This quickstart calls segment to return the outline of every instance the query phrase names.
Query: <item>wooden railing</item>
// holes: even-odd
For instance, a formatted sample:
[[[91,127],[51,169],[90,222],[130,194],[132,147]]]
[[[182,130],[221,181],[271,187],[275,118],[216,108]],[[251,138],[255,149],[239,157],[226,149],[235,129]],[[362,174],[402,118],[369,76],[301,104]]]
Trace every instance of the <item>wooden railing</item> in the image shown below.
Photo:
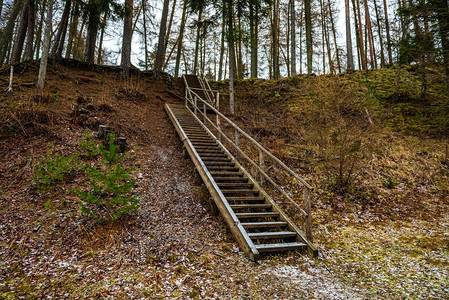
[[[250,165],[256,169],[259,174],[259,181],[261,185],[266,181],[272,185],[284,198],[290,204],[295,208],[304,219],[305,227],[305,232],[307,239],[311,242],[313,241],[312,228],[311,199],[314,188],[295,172],[255,140],[232,121],[219,111],[219,92],[214,90],[208,90],[208,92],[213,93],[216,97],[217,106],[215,107],[200,97],[195,91],[198,89],[189,88],[186,84],[185,106],[190,106],[192,110],[199,119],[203,118],[203,123],[212,126],[218,134],[217,138],[221,141],[224,139],[228,144],[232,145],[236,152],[235,158],[240,161],[240,157],[245,159]],[[266,158],[270,159],[283,169],[288,175],[295,179],[302,185],[303,191],[303,204],[304,208],[299,205],[287,191],[274,181],[275,180],[267,174],[266,163]],[[259,162],[257,163],[246,154],[241,148],[241,138],[244,138],[258,149]],[[234,131],[233,137],[229,137],[223,130],[222,121],[226,122]],[[216,118],[215,122],[210,119],[207,114],[207,110],[215,112]],[[291,195],[295,194],[291,192]]]

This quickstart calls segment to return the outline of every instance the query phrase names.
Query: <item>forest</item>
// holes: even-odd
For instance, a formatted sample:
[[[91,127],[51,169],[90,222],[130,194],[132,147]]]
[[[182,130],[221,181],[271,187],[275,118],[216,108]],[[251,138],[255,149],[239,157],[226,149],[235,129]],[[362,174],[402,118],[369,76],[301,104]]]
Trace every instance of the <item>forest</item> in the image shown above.
[[[353,0],[339,1],[331,0],[307,1],[281,0],[227,1],[205,0],[126,1],[121,3],[110,0],[94,1],[2,1],[0,13],[0,60],[1,64],[15,63],[43,57],[47,51],[50,58],[71,58],[97,64],[120,65],[126,70],[130,68],[132,60],[134,66],[143,70],[165,71],[177,77],[182,73],[201,74],[215,80],[222,80],[232,74],[236,78],[262,78],[277,79],[299,73],[335,74],[354,69],[361,70],[375,69],[395,65],[416,65],[421,67],[423,94],[426,88],[426,66],[446,66],[448,62],[448,30],[447,3],[443,0],[373,0],[359,1]]]
[[[449,1],[441,0],[0,0],[0,299],[73,298],[178,299],[449,299]],[[250,255],[245,242],[256,250]],[[198,80],[199,86],[192,85],[191,78]]]

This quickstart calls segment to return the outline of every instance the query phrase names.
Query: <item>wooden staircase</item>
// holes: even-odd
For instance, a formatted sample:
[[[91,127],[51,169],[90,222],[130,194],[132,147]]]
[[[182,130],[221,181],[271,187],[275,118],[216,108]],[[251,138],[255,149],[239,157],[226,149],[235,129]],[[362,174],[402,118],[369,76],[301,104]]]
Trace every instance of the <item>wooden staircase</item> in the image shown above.
[[[215,136],[187,106],[166,104],[165,109],[192,160],[215,202],[217,207],[240,246],[250,259],[257,261],[260,257],[260,253],[289,251],[290,250],[308,251],[316,256],[318,252],[315,246],[309,241],[305,235],[288,217]]]

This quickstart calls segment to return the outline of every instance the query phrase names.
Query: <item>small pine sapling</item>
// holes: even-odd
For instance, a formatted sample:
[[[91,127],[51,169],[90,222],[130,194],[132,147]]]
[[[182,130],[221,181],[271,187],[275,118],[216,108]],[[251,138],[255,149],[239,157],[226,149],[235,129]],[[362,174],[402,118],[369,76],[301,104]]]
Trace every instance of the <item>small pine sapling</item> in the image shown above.
[[[89,132],[84,135],[83,134],[83,138],[79,143],[80,148],[83,150],[85,156],[91,158],[98,156],[100,154],[100,150],[98,145],[94,140],[93,136]]]
[[[114,221],[122,216],[138,209],[140,205],[139,203],[140,199],[137,195],[132,195],[132,191],[135,181],[131,179],[130,173],[133,169],[125,169],[119,162],[124,158],[125,154],[120,154],[118,146],[114,144],[115,135],[110,133],[109,138],[108,149],[100,145],[99,150],[102,157],[101,166],[99,169],[89,165],[86,166],[90,187],[89,191],[85,192],[78,190],[77,193],[81,201],[80,210],[100,222]]]
[[[38,186],[40,192],[46,192],[53,185],[63,183],[66,176],[72,174],[77,171],[80,167],[80,163],[78,159],[78,155],[74,154],[66,157],[67,156],[53,155],[50,151],[47,156],[42,159],[35,171],[36,177],[35,175],[34,181]]]

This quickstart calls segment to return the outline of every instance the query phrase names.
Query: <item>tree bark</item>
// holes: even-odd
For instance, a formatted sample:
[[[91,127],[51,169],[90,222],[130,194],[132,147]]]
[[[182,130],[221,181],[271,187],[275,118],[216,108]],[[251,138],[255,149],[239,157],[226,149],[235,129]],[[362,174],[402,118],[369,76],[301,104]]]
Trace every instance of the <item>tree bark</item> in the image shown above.
[[[387,48],[389,65],[391,65],[393,64],[392,53],[391,45],[390,30],[388,17],[388,13],[387,0],[383,0],[384,6],[385,21],[385,25],[387,40]]]
[[[19,25],[17,32],[15,41],[13,47],[11,61],[12,64],[20,62],[22,54],[23,48],[24,43],[27,31],[28,21],[28,12],[30,4],[30,0],[25,0],[24,6],[23,7]]]
[[[279,1],[281,0],[275,0],[273,6],[274,4],[273,15],[273,23],[272,27],[273,37],[273,75],[274,79],[279,79],[280,77],[279,55]],[[309,1],[311,0],[306,0]]]
[[[36,34],[36,41],[34,47],[34,56],[36,60],[39,59],[40,55],[40,50],[42,42],[42,32],[44,24],[45,14],[47,4],[47,0],[43,0],[42,4],[40,8],[41,11],[40,16],[38,28]]]
[[[360,51],[362,64],[362,68],[363,70],[367,70],[367,62],[365,54],[364,44],[363,37],[363,32],[361,19],[360,6],[359,0],[356,0],[357,6],[357,12],[359,28],[359,35]]]
[[[21,4],[22,4],[22,0],[15,0],[10,15],[2,33],[1,32],[0,41],[0,64],[3,64],[4,60],[5,60],[8,47],[12,39],[13,31],[15,23],[15,21],[20,10]]]
[[[336,58],[337,62],[338,72],[341,73],[341,67],[340,56],[337,41],[337,37],[336,32],[335,25],[332,8],[331,2],[332,1],[328,0],[328,7],[331,24],[333,36],[335,50]]]
[[[291,61],[290,65],[291,69],[291,75],[296,75],[297,71],[296,70],[296,20],[295,0],[290,0],[291,3],[290,8],[290,23],[291,21],[290,29],[291,39],[290,37],[291,49]]]
[[[79,2],[75,0],[75,6],[73,11],[72,11],[70,24],[69,31],[67,46],[65,57],[69,59],[72,54],[72,50],[74,38],[75,38],[79,20]]]
[[[164,0],[162,15],[161,19],[159,35],[157,52],[156,56],[154,73],[154,77],[155,79],[159,79],[160,77],[164,61],[165,56],[164,45],[165,38],[168,13],[169,0]]]
[[[106,20],[103,20],[100,24],[100,29],[101,27],[100,34],[99,45],[98,49],[97,62],[98,65],[102,64],[103,57],[102,56],[102,51],[103,45],[104,35],[106,24]],[[106,19],[106,16],[105,17]]]
[[[129,77],[129,72],[131,65],[131,48],[132,36],[133,4],[133,0],[125,0],[125,13],[124,24],[123,35],[122,46],[121,65],[123,69],[123,75],[125,78]]]
[[[35,4],[34,0],[29,0],[29,5],[28,9],[27,22],[26,44],[24,54],[24,59],[25,61],[32,60],[33,58],[33,43],[34,39],[35,19]]]
[[[196,37],[195,48],[194,63],[193,68],[193,72],[196,76],[197,75],[198,67],[198,62],[199,48],[201,29],[202,13],[202,9],[201,7],[198,13],[198,19]]]
[[[166,33],[164,46],[165,50],[163,51],[167,52],[168,45],[169,41],[169,38],[171,33],[171,29],[173,21],[176,5],[177,0],[174,0],[172,5],[172,9],[171,13],[167,30],[167,33]]]
[[[380,49],[380,53],[381,67],[382,69],[385,65],[385,63],[384,48],[383,41],[380,18],[377,2],[377,0],[374,0],[374,4],[376,16],[378,33],[379,39]]]
[[[89,0],[88,5],[88,24],[87,31],[86,44],[84,58],[85,62],[91,63],[93,64],[95,59],[95,55],[96,43],[100,18],[100,9],[98,6],[99,4],[94,0]]]
[[[71,0],[66,0],[66,1],[59,28],[56,35],[54,42],[53,47],[50,54],[50,58],[54,59],[54,58],[63,56],[62,55],[62,53],[64,46],[65,37],[67,30],[69,18],[71,6]]]
[[[219,81],[222,80],[223,70],[223,61],[225,49],[225,40],[226,26],[225,28],[226,20],[226,15],[225,4],[223,3],[222,19],[221,36],[221,42],[220,51],[219,62],[218,79]]]
[[[53,6],[54,2],[53,0],[49,0],[47,12],[45,32],[43,50],[41,59],[40,64],[39,73],[37,82],[36,87],[40,89],[44,88],[47,69],[48,58],[50,46],[50,38],[51,34],[52,20]]]
[[[183,44],[183,39],[185,27],[186,19],[186,5],[184,2],[183,6],[183,10],[182,13],[180,29],[178,39],[178,45],[176,58],[175,69],[175,77],[177,77],[179,76],[179,72],[180,66],[181,56]]]
[[[144,62],[146,72],[148,69],[148,52],[147,33],[146,14],[146,0],[142,0],[143,19],[144,40],[144,56],[145,62]]]
[[[235,113],[234,100],[234,77],[235,69],[234,71],[235,61],[234,37],[233,20],[233,0],[228,0],[228,34],[229,62],[229,98],[230,112],[232,115]]]
[[[304,0],[305,10],[305,14],[306,36],[306,40],[307,62],[307,71],[310,75],[313,71],[313,50],[312,29],[311,8],[311,0]]]
[[[347,60],[347,71],[351,71],[354,70],[354,64],[352,44],[351,30],[350,15],[349,0],[345,0],[345,6],[346,26],[346,40]]]
[[[371,67],[371,68],[375,69],[376,65],[374,57],[375,56],[374,52],[375,50],[374,49],[372,33],[370,16],[368,6],[368,0],[364,0],[365,10],[365,25],[367,29],[367,37],[366,37],[368,41],[370,53]]]

